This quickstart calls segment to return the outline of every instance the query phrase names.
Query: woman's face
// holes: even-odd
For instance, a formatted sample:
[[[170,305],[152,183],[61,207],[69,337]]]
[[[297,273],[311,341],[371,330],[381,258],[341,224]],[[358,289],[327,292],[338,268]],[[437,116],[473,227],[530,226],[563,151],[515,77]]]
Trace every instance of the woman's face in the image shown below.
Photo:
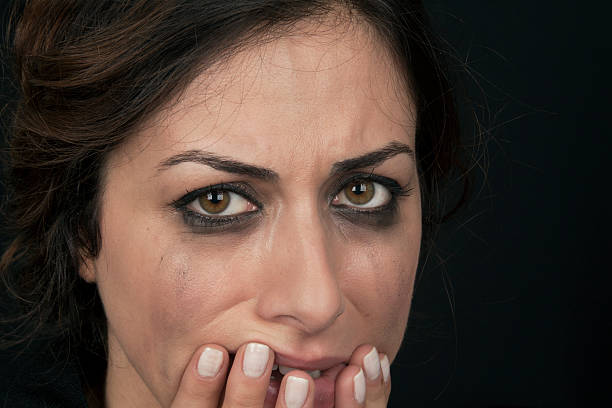
[[[275,353],[304,361],[349,358],[355,347],[368,342],[393,359],[400,345],[408,316],[421,239],[421,210],[418,179],[414,156],[415,109],[383,47],[359,28],[319,29],[311,25],[308,33],[295,34],[244,51],[206,71],[191,84],[176,103],[170,106],[108,158],[101,207],[102,248],[98,257],[83,268],[82,276],[97,283],[108,321],[110,359],[107,385],[137,401],[154,400],[166,406],[175,394],[184,369],[198,345],[215,342],[234,354],[240,345],[253,341],[269,345]]]

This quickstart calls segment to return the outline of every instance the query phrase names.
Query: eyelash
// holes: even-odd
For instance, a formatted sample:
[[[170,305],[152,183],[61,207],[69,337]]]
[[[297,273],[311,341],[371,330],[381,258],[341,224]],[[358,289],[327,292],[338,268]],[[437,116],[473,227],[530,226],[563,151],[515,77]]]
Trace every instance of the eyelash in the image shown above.
[[[172,203],[173,207],[182,213],[185,223],[190,226],[204,229],[199,232],[221,232],[236,225],[245,224],[261,213],[263,206],[258,200],[254,199],[252,190],[246,183],[221,183],[192,191]],[[411,195],[413,188],[407,186],[402,186],[393,179],[376,175],[371,173],[362,173],[352,175],[335,183],[332,188],[333,193],[328,198],[329,204],[349,184],[356,181],[364,181],[375,182],[388,189],[391,197],[387,204],[367,210],[345,205],[339,205],[333,206],[339,214],[353,222],[368,224],[377,224],[387,225],[391,223],[397,212],[399,197]],[[203,215],[190,209],[188,205],[201,196],[210,192],[219,190],[232,192],[240,195],[245,199],[256,205],[259,209],[235,215],[214,217]]]

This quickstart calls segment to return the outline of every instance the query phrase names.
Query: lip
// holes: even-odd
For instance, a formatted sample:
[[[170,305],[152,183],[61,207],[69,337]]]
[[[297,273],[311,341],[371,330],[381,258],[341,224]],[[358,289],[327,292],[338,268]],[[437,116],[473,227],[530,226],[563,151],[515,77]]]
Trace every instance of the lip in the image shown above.
[[[285,366],[304,371],[309,371],[320,370],[321,374],[319,378],[314,379],[315,388],[314,401],[315,408],[333,408],[335,399],[335,381],[337,376],[348,363],[350,357],[331,356],[311,358],[296,357],[299,353],[284,354],[275,351],[275,359],[274,364]],[[264,405],[265,408],[272,408],[276,406],[276,401],[278,397],[280,389],[280,380],[276,379],[270,381],[266,394]],[[300,355],[308,357],[308,353],[305,352]],[[233,360],[235,354],[231,352],[230,356]],[[271,347],[272,351],[275,348]]]
[[[275,354],[274,364],[282,365],[288,367],[294,368],[299,370],[308,371],[318,370],[323,371],[341,364],[348,364],[350,357],[344,357],[329,355],[325,357],[311,358],[304,358],[297,357],[298,355],[307,356],[309,353],[296,353],[286,354],[275,351],[274,347],[269,346],[271,350],[273,350]],[[231,362],[236,354],[236,350],[229,351]]]
[[[320,377],[314,379],[314,408],[333,408],[335,400],[335,381],[339,373],[346,365],[343,363],[339,363],[323,371],[322,372]],[[264,403],[264,408],[272,408],[277,406],[276,401],[279,396],[281,381],[278,379],[274,379],[269,382]]]
[[[346,364],[349,360],[346,358],[332,356],[308,360],[290,356],[279,353],[275,353],[275,364],[289,367],[305,371],[309,371],[318,370],[323,371],[343,363]]]

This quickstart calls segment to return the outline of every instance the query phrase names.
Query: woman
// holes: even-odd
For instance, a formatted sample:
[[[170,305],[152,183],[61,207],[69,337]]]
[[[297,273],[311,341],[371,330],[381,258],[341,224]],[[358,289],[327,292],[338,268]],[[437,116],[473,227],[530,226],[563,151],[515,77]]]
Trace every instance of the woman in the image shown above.
[[[391,385],[389,365],[398,352],[406,325],[421,246],[445,210],[437,191],[456,168],[459,148],[455,109],[440,56],[419,1],[81,1],[29,1],[13,35],[17,75],[21,87],[8,142],[9,217],[14,238],[2,257],[3,278],[10,292],[23,302],[19,340],[48,335],[73,352],[61,358],[77,360],[89,405],[122,406],[386,407]],[[96,354],[105,356],[103,368],[96,366]]]

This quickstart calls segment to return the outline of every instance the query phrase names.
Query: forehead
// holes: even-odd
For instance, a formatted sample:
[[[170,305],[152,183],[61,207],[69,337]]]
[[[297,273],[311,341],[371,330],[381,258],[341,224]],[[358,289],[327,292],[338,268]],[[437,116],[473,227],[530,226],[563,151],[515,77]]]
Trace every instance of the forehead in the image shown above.
[[[124,150],[128,156],[146,151],[158,155],[170,155],[193,149],[206,150],[273,168],[296,165],[295,159],[300,158],[305,166],[314,167],[345,158],[349,152],[353,155],[379,148],[390,141],[398,140],[414,147],[415,109],[407,87],[388,53],[385,45],[372,35],[365,23],[329,24],[303,22],[288,34],[251,46],[205,70],[190,84],[177,101],[161,112]]]

